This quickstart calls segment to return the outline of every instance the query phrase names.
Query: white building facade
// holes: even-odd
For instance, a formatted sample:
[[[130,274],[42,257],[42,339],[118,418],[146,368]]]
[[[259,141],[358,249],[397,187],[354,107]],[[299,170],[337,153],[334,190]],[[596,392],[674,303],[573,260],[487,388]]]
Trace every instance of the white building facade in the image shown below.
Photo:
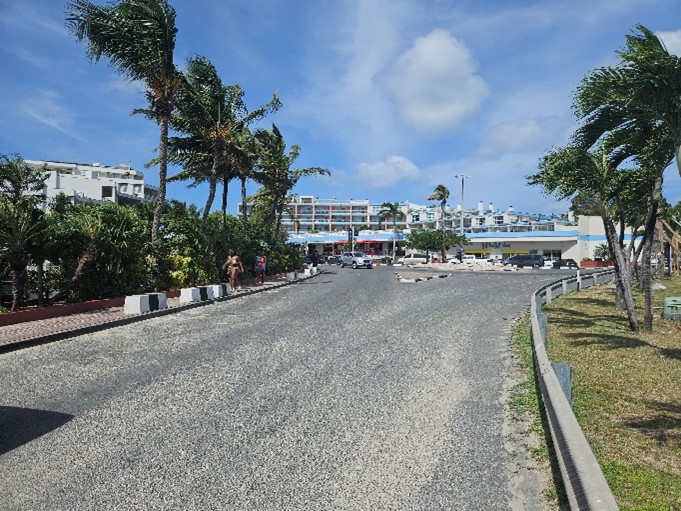
[[[87,164],[34,160],[25,160],[26,164],[32,167],[43,171],[48,175],[45,181],[44,195],[48,198],[43,208],[48,208],[49,200],[61,194],[66,195],[73,203],[110,201],[119,204],[131,203],[149,200],[155,200],[158,195],[158,188],[145,183],[143,173],[133,169],[128,164],[120,164],[114,167],[103,166],[98,163]]]
[[[460,207],[446,209],[444,215],[439,207],[418,205],[405,201],[399,205],[404,216],[396,221],[396,239],[401,242],[413,229],[440,229],[443,222],[445,229],[464,234],[470,243],[464,247],[464,252],[482,258],[504,259],[516,254],[538,254],[553,260],[561,258],[575,260],[592,259],[597,246],[607,241],[600,217],[581,217],[575,219],[567,215],[560,216],[519,212],[512,207],[500,210],[490,203],[488,207],[480,200],[476,209],[466,210]],[[373,204],[367,200],[353,200],[319,199],[311,196],[300,196],[288,205],[292,213],[284,218],[283,226],[288,229],[291,243],[299,244],[305,249],[315,248],[327,255],[340,252],[348,243],[348,229],[361,229],[355,240],[357,249],[362,250],[375,257],[388,256],[392,248],[393,220],[380,217],[381,204]],[[452,249],[449,256],[453,256],[457,249]],[[624,239],[630,239],[628,231]]]

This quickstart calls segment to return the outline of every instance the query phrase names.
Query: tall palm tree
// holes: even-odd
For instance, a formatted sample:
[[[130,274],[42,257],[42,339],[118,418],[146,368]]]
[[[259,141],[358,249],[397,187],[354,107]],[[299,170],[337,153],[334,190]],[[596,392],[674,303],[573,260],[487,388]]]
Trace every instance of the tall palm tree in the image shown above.
[[[442,239],[441,250],[441,260],[445,261],[445,216],[447,201],[450,194],[448,188],[441,184],[440,184],[435,187],[433,194],[428,197],[428,200],[436,201],[439,203],[441,211],[440,227]]]
[[[636,180],[650,180],[650,175],[643,172],[635,171],[625,172],[616,168],[607,152],[601,149],[597,152],[585,151],[582,147],[568,146],[553,151],[544,156],[539,164],[540,173],[527,177],[529,184],[541,186],[546,193],[556,195],[559,200],[569,198],[581,193],[589,196],[591,209],[601,216],[606,234],[608,245],[614,256],[617,284],[621,290],[630,328],[635,332],[639,328],[632,291],[631,278],[626,260],[613,219],[619,217],[622,204],[618,203],[618,197],[626,187]]]
[[[212,63],[203,56],[195,56],[188,61],[184,87],[180,90],[177,113],[172,117],[172,126],[187,135],[183,137],[174,137],[170,139],[171,161],[183,164],[185,170],[171,179],[192,178],[195,184],[206,180],[209,185],[209,192],[202,216],[202,228],[205,228],[206,221],[215,197],[220,171],[233,175],[233,161],[241,158],[240,153],[245,151],[239,146],[241,131],[249,124],[260,119],[281,107],[278,95],[274,94],[270,102],[249,113],[243,99],[244,93],[239,85],[225,86]]]
[[[657,151],[664,151],[670,161],[676,156],[677,167],[681,175],[681,101],[681,57],[669,53],[660,39],[652,31],[641,25],[637,25],[638,33],[626,36],[626,46],[618,52],[621,60],[617,65],[596,69],[585,77],[576,92],[574,103],[575,113],[582,124],[575,136],[577,143],[587,148],[593,147],[602,136],[619,129],[633,135],[640,129],[652,133],[657,142]]]
[[[315,175],[330,175],[329,170],[319,167],[311,167],[299,169],[292,169],[291,166],[301,153],[298,145],[293,145],[288,152],[283,136],[277,126],[273,124],[271,130],[260,129],[256,131],[255,138],[258,142],[258,165],[259,171],[256,179],[266,189],[270,202],[269,211],[266,216],[266,220],[269,230],[274,224],[274,239],[279,238],[283,214],[291,191],[295,186],[301,177]]]
[[[609,146],[608,150],[622,161],[631,157],[648,172],[653,172],[655,185],[650,188],[647,196],[649,207],[642,244],[643,250],[641,278],[646,298],[645,330],[652,330],[652,298],[649,256],[660,202],[663,176],[665,170],[676,157],[677,169],[681,173],[681,58],[670,54],[657,36],[643,25],[637,25],[638,33],[627,36],[625,47],[619,51],[620,61],[617,65],[598,69],[586,76],[577,90],[574,103],[575,111],[582,124],[575,136],[575,142],[585,148],[590,148],[600,141]]]
[[[177,29],[175,21],[176,13],[168,0],[120,0],[112,5],[98,6],[86,0],[71,0],[66,7],[67,26],[78,41],[86,40],[88,57],[94,62],[107,57],[112,65],[127,79],[145,83],[148,108],[135,110],[134,113],[141,113],[159,124],[159,192],[154,214],[151,231],[152,245],[157,242],[166,192],[166,182],[168,159],[168,136],[170,120],[181,83],[181,75],[174,63],[174,52]]]
[[[400,204],[396,202],[391,203],[389,202],[383,202],[378,213],[380,218],[388,219],[392,219],[393,229],[393,243],[392,250],[393,262],[396,262],[396,245],[397,223],[398,220],[404,217],[404,213],[401,211]]]

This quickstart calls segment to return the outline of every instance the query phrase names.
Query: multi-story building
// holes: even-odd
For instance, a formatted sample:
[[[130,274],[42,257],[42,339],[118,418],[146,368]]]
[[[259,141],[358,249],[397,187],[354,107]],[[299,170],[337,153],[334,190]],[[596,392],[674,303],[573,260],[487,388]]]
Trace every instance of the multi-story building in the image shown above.
[[[598,245],[606,242],[600,218],[581,217],[577,220],[567,215],[561,216],[529,213],[517,211],[512,207],[502,211],[490,203],[487,208],[481,200],[476,209],[465,210],[460,206],[445,209],[444,217],[439,207],[417,205],[406,201],[400,204],[403,216],[396,221],[397,233],[393,234],[393,220],[378,216],[382,207],[367,200],[353,200],[319,199],[311,196],[300,196],[288,205],[292,214],[286,215],[283,225],[289,230],[290,242],[299,244],[305,249],[313,247],[326,254],[336,253],[348,246],[348,228],[360,229],[359,235],[355,239],[356,247],[376,257],[391,254],[393,237],[400,242],[414,229],[440,229],[443,222],[445,229],[464,234],[470,243],[464,247],[465,253],[487,258],[505,258],[515,254],[540,254],[550,259],[571,258],[578,260],[593,257],[593,252]]]
[[[49,199],[53,198],[60,194],[68,196],[72,203],[110,201],[120,204],[138,202],[146,200],[154,200],[158,195],[158,188],[145,183],[143,173],[133,169],[128,164],[120,164],[115,167],[103,166],[98,163],[87,164],[47,161],[25,160],[26,164],[34,168],[44,171],[47,175],[44,192],[47,199],[44,208],[48,207]]]

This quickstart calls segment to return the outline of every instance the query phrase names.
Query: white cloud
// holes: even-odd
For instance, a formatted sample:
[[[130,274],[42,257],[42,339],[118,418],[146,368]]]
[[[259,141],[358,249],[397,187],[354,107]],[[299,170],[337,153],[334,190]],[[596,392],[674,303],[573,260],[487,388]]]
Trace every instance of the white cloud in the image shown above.
[[[78,141],[85,141],[73,131],[73,113],[58,102],[61,98],[59,94],[53,91],[47,90],[39,90],[30,95],[30,99],[28,98],[21,102],[21,108],[24,113],[31,118],[64,134]]]
[[[357,178],[363,185],[373,188],[388,188],[402,181],[414,181],[420,178],[420,172],[417,166],[406,157],[393,155],[386,158],[385,160],[372,163],[361,163],[358,165]]]
[[[666,47],[669,53],[674,55],[681,56],[681,29],[673,32],[666,32],[662,31],[656,33],[657,37],[661,39]]]
[[[467,116],[478,110],[489,91],[487,84],[476,72],[476,64],[465,45],[445,30],[435,29],[425,37],[417,38],[412,47],[399,56],[392,67],[387,82],[394,95],[402,116],[418,130],[427,132],[438,131],[455,127]]]
[[[515,152],[527,150],[540,150],[545,148],[555,141],[561,130],[556,118],[526,118],[515,121],[499,123],[494,125],[489,129],[485,139],[478,152],[484,156],[496,156],[505,152]]]

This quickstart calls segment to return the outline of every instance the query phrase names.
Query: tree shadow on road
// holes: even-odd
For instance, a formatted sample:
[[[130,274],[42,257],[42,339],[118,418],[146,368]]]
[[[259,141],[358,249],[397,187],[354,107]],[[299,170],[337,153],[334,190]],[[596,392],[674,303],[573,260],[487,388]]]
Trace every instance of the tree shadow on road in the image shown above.
[[[68,414],[44,410],[4,406],[0,406],[0,455],[4,454],[62,426],[71,420],[75,416]]]

